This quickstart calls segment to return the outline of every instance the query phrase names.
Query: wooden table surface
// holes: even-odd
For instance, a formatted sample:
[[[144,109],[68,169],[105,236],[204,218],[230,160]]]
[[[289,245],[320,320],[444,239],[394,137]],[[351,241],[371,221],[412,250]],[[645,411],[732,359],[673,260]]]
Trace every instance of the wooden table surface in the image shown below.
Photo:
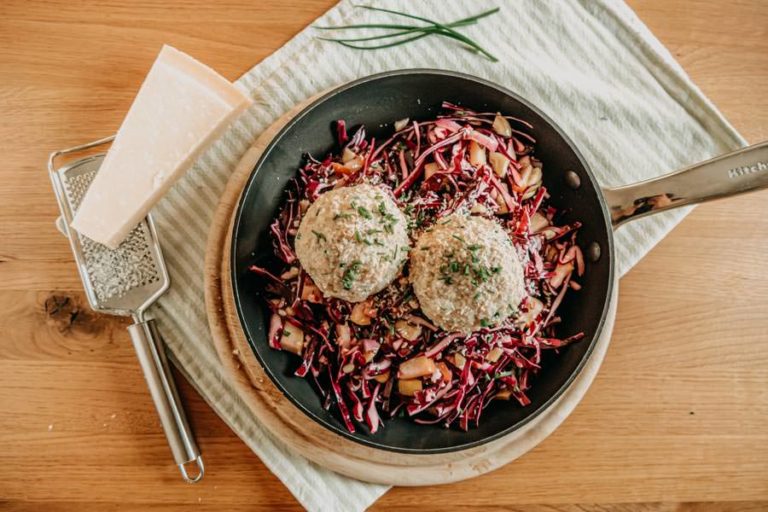
[[[268,55],[333,4],[332,0],[244,1],[168,0],[164,2],[3,0],[0,4],[0,428],[0,510],[291,510],[299,507],[286,489],[185,383],[180,387],[209,470],[204,482],[194,487],[182,483],[175,469],[124,328],[127,323],[94,314],[87,307],[66,241],[53,228],[57,209],[44,167],[48,152],[114,133],[158,47],[165,42],[178,46],[233,79]],[[375,510],[464,508],[548,511],[768,510],[768,191],[698,208],[622,281],[617,327],[604,366],[582,404],[555,434],[517,462],[484,477],[454,485],[419,489],[397,488],[384,495]],[[768,5],[767,1],[631,0],[632,6],[731,122],[751,143],[768,138]]]

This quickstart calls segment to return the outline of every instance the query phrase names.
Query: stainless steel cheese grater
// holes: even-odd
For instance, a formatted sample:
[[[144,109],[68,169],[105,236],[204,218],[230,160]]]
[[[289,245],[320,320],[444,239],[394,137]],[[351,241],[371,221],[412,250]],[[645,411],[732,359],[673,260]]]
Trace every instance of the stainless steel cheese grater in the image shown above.
[[[84,157],[56,168],[57,160],[66,155],[73,155],[111,143],[113,136],[80,146],[51,153],[48,168],[61,213],[56,226],[68,237],[90,306],[96,311],[114,315],[131,316],[135,322],[128,329],[174,458],[184,479],[190,483],[198,482],[204,475],[203,462],[181,405],[168,363],[162,338],[153,319],[145,319],[145,312],[169,287],[169,278],[151,216],[145,218],[114,251],[81,235],[69,226],[104,157],[104,153]],[[192,463],[197,466],[197,473],[191,477],[186,468]]]

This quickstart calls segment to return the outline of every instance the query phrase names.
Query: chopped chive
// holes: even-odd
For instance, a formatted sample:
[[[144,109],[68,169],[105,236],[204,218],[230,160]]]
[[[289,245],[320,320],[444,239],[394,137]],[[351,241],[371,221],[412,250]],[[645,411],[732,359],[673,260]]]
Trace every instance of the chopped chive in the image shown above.
[[[353,282],[357,279],[359,270],[362,264],[358,259],[349,264],[343,274],[342,279],[342,283],[345,290],[349,290],[353,287]]]

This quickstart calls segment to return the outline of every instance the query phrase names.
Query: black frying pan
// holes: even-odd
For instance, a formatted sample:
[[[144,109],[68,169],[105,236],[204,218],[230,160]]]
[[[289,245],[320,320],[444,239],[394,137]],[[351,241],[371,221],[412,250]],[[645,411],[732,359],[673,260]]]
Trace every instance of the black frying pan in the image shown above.
[[[625,221],[657,211],[768,186],[768,143],[736,152],[662,178],[612,190],[601,189],[589,167],[573,143],[544,113],[517,95],[487,81],[457,73],[433,70],[402,70],[362,78],[330,92],[307,107],[278,133],[254,168],[237,206],[232,243],[232,279],[237,310],[248,340],[258,360],[279,389],[309,417],[342,436],[376,448],[411,453],[434,453],[463,450],[489,441],[517,429],[544,411],[570,384],[587,361],[604,325],[614,282],[615,264],[612,229]],[[335,412],[326,411],[310,381],[293,376],[299,360],[294,355],[269,348],[266,339],[268,314],[260,294],[259,282],[246,268],[253,263],[269,267],[273,254],[268,228],[283,201],[283,189],[301,164],[304,152],[320,157],[337,148],[333,128],[335,120],[344,119],[352,128],[364,123],[369,135],[381,139],[391,135],[394,121],[405,117],[418,120],[433,118],[444,100],[482,111],[497,111],[527,120],[534,125],[533,135],[537,140],[535,154],[544,164],[544,183],[552,197],[551,202],[564,213],[563,223],[582,221],[578,241],[588,260],[580,293],[568,293],[558,312],[563,318],[559,334],[566,336],[583,330],[587,337],[546,360],[529,393],[531,404],[525,408],[511,402],[493,401],[484,414],[479,427],[466,432],[437,425],[418,425],[404,418],[392,419],[374,436],[362,428],[351,435]]]

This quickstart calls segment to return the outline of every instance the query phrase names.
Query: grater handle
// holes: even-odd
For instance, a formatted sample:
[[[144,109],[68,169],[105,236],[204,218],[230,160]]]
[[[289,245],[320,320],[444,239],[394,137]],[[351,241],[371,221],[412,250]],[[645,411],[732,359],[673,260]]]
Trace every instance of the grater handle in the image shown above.
[[[167,360],[162,338],[153,319],[132,324],[128,328],[136,353],[145,377],[175,461],[179,468],[185,481],[195,483],[201,480],[204,474],[204,468],[201,456],[186,419]],[[197,467],[197,475],[189,476],[186,466],[193,462]]]

